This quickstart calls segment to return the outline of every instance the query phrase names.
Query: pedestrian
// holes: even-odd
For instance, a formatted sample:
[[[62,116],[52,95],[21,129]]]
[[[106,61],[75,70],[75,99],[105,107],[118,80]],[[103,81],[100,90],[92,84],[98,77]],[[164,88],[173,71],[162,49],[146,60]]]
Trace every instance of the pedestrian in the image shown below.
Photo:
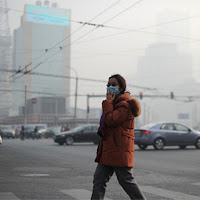
[[[138,102],[135,98],[130,98],[130,92],[125,92],[126,88],[126,82],[124,78],[119,74],[115,74],[108,78],[106,98],[102,103],[102,107],[103,113],[100,120],[100,126],[98,132],[101,138],[97,151],[97,155],[95,160],[98,164],[95,171],[94,175],[93,184],[93,189],[91,199],[94,200],[104,199],[106,188],[106,184],[115,172],[119,183],[123,188],[130,198],[136,200],[145,200],[145,197],[133,176],[134,145],[134,118],[140,114],[140,106]]]
[[[61,132],[64,132],[65,130],[65,125],[62,125],[61,130]]]
[[[21,136],[21,140],[24,140],[25,138],[25,129],[23,125],[21,128],[20,134]]]
[[[66,124],[64,129],[66,129],[63,131],[69,131],[70,129],[69,124]]]
[[[34,129],[33,134],[33,138],[31,139],[38,139],[38,130],[37,125]]]

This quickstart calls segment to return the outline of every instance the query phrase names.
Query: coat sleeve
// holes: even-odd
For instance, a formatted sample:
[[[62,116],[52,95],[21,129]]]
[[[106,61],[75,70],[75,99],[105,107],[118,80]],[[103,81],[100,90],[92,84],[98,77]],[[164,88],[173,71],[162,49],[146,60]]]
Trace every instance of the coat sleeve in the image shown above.
[[[114,109],[113,104],[111,100],[104,100],[102,103],[103,113],[105,121],[105,124],[109,127],[115,127],[123,123],[127,119],[128,115],[128,104],[127,102],[123,103],[119,103],[116,107],[116,109]]]

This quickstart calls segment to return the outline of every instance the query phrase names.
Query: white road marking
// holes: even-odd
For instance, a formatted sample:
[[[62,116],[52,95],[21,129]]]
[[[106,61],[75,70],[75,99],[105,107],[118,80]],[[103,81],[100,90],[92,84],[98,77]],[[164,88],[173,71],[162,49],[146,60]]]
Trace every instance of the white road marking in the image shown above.
[[[50,174],[25,174],[21,176],[30,177],[43,177],[50,176]]]
[[[157,196],[165,197],[166,198],[170,198],[176,200],[200,200],[200,197],[186,194],[178,192],[173,191],[160,188],[149,186],[141,186],[142,191],[148,193],[153,194]]]
[[[5,193],[7,192],[3,193],[0,193],[0,200],[20,200],[20,199],[16,197],[13,193],[9,192]]]
[[[91,198],[92,192],[88,190],[82,189],[71,189],[69,190],[59,190],[62,192],[78,200],[90,200]],[[106,200],[110,200],[112,199],[104,198]]]

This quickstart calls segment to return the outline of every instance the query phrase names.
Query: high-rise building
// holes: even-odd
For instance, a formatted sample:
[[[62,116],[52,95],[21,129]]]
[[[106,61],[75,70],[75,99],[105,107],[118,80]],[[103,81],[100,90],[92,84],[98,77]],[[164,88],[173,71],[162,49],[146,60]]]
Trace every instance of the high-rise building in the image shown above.
[[[19,114],[19,108],[25,105],[24,91],[26,86],[26,99],[37,98],[46,96],[53,97],[57,96],[66,98],[66,107],[69,107],[70,79],[59,78],[44,76],[44,74],[48,74],[70,76],[70,40],[71,42],[70,33],[70,10],[66,9],[60,9],[56,3],[50,4],[48,0],[43,2],[37,0],[35,5],[25,5],[24,14],[21,19],[21,24],[19,28],[14,31],[13,62],[13,68],[21,73],[13,74],[13,95],[15,100],[13,102],[13,111],[12,115],[16,115]],[[25,73],[29,71],[39,74],[37,75],[27,74]]]
[[[154,43],[147,48],[143,57],[141,57],[138,63],[138,70],[136,75],[134,79],[136,83],[144,86],[148,85],[152,87],[168,87],[175,86],[192,83],[193,82],[192,69],[192,59],[191,55],[184,53],[178,51],[176,44],[170,43]]]
[[[5,0],[0,0],[0,109],[3,109],[8,108],[11,106],[12,102],[12,96],[10,91],[11,89],[11,84],[9,80],[9,75],[8,70],[10,70],[11,64],[11,40],[9,24],[8,19],[8,14],[7,1]],[[1,116],[1,112],[0,114]]]

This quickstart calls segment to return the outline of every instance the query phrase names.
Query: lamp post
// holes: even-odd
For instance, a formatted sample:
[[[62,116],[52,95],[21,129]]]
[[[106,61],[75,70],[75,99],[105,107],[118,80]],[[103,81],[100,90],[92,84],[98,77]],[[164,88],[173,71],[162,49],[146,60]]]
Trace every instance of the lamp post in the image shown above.
[[[76,127],[77,113],[77,105],[78,91],[78,74],[76,70],[74,68],[70,67],[70,69],[71,69],[75,72],[76,76],[75,91],[75,96],[74,111],[74,127]]]
[[[24,102],[24,128],[26,126],[27,122],[27,87],[25,84],[25,89]]]

